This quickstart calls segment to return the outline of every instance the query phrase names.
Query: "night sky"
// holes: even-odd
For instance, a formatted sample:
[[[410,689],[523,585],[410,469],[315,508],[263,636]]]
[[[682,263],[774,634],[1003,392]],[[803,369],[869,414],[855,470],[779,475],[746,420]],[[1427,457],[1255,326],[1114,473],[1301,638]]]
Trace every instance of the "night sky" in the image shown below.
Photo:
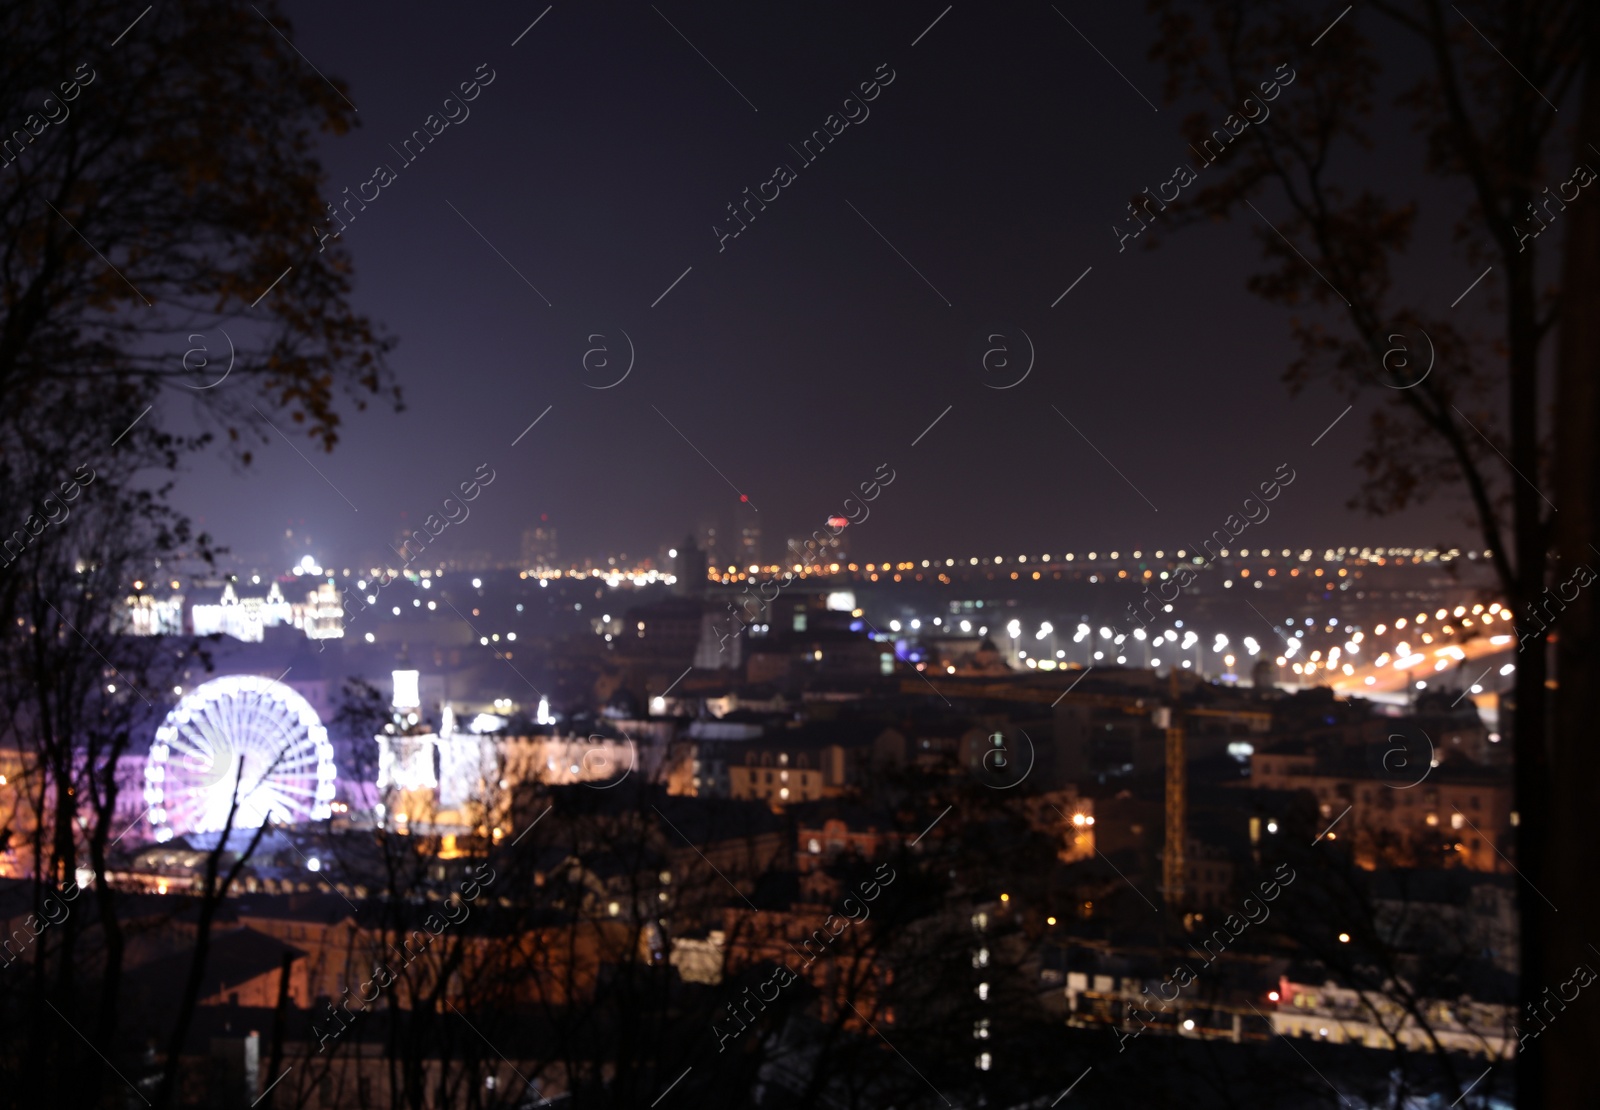
[[[299,442],[326,482],[280,439],[243,474],[219,460],[196,464],[180,483],[180,503],[241,553],[275,553],[290,521],[330,565],[385,548],[407,512],[413,526],[485,462],[497,473],[455,543],[511,556],[523,528],[542,513],[559,529],[563,558],[606,553],[652,554],[692,528],[760,522],[769,559],[787,535],[808,535],[885,462],[898,476],[852,533],[862,559],[1192,545],[1285,462],[1298,474],[1258,538],[1274,546],[1462,542],[1468,535],[1448,503],[1399,521],[1374,520],[1345,509],[1373,399],[1361,400],[1314,448],[1347,401],[1322,387],[1291,399],[1280,375],[1293,352],[1287,314],[1244,289],[1257,262],[1256,228],[1239,222],[1179,232],[1156,251],[1117,250],[1126,197],[1192,160],[1178,129],[1182,111],[1161,106],[1161,76],[1146,57],[1155,25],[1134,5],[956,5],[913,46],[944,5],[795,5],[758,14],[748,4],[403,6],[381,14],[290,2],[295,43],[313,65],[346,81],[362,123],[322,146],[330,200],[389,165],[397,176],[342,234],[356,264],[356,303],[400,340],[392,358],[409,410],[352,415],[332,456]],[[393,149],[486,63],[494,78],[451,126],[406,166]],[[726,209],[788,166],[795,178],[720,252],[714,228],[738,230]],[[1037,350],[1032,372],[1012,389],[1004,372],[983,370],[987,334]],[[881,81],[864,117],[806,163],[794,148],[835,113],[861,115],[862,82]],[[1472,279],[1446,250],[1426,269],[1445,304]],[[599,370],[602,345],[623,361]]]

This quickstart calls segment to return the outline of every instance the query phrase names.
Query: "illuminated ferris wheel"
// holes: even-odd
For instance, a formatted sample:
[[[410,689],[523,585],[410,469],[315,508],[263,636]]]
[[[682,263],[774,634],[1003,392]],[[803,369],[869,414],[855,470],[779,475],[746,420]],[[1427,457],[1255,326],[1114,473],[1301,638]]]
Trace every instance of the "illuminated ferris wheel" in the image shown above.
[[[225,826],[237,792],[238,806],[233,828],[255,828],[268,821],[286,823],[327,818],[335,791],[335,759],[325,728],[310,704],[298,693],[282,683],[256,676],[236,675],[210,680],[183,697],[157,730],[146,761],[144,797],[158,843],[186,833],[220,832]]]

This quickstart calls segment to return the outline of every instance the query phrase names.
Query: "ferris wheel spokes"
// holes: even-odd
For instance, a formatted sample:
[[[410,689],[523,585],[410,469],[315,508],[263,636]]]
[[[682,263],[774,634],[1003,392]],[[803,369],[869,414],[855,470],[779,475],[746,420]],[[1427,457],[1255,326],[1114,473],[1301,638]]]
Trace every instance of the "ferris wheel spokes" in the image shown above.
[[[255,828],[270,820],[281,824],[329,817],[335,778],[333,750],[320,719],[302,696],[284,684],[258,676],[238,675],[211,680],[184,697],[156,731],[147,761],[145,798],[158,842],[186,833],[219,831],[232,820],[234,828]]]

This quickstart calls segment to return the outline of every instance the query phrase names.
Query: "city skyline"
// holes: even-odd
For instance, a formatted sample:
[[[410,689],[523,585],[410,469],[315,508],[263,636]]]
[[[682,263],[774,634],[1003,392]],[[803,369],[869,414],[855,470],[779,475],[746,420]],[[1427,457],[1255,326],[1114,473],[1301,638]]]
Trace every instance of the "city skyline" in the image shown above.
[[[358,128],[320,144],[330,183],[353,217],[339,240],[360,274],[355,297],[399,342],[391,357],[408,411],[351,413],[332,455],[253,422],[263,441],[242,472],[212,455],[179,477],[179,500],[220,543],[266,552],[290,522],[350,556],[388,543],[403,522],[420,523],[462,473],[486,462],[504,477],[452,543],[509,557],[530,521],[546,513],[574,553],[642,552],[688,525],[733,530],[757,520],[768,538],[809,534],[883,461],[904,476],[861,531],[878,550],[943,550],[977,527],[1008,549],[1175,545],[1211,529],[1280,462],[1301,475],[1269,525],[1283,543],[1465,543],[1464,505],[1447,496],[1390,521],[1348,510],[1375,402],[1313,387],[1294,397],[1280,379],[1292,356],[1283,318],[1244,287],[1258,244],[1243,225],[1172,236],[1156,251],[1124,249],[1108,226],[1156,165],[1188,154],[1173,113],[1155,113],[1072,29],[1118,60],[1117,70],[1152,95],[1159,77],[1142,52],[1154,25],[1137,11],[1081,13],[1070,26],[1047,6],[998,21],[952,12],[920,40],[897,14],[844,9],[744,23],[731,11],[617,17],[552,7],[514,47],[498,13],[463,13],[427,37],[396,21],[290,4],[298,42],[361,106]],[[398,162],[392,149],[483,58],[495,75],[427,152]],[[805,163],[792,150],[883,63],[896,75],[863,108],[871,113]],[[1429,263],[1442,308],[1476,277],[1444,247]],[[338,188],[372,176],[372,163],[393,164],[399,177],[359,212]],[[793,163],[799,177],[762,211],[750,202],[772,162]],[[1074,105],[1099,105],[1069,149],[1050,139],[1055,119]],[[958,79],[952,62],[1004,52],[1010,60],[976,87]],[[537,151],[517,146],[511,128],[521,117],[562,121]],[[712,232],[737,194],[749,231],[720,244]],[[595,39],[616,47],[599,73],[562,43]],[[967,235],[945,237],[939,213],[958,207],[982,213]],[[761,109],[756,113],[676,33],[683,32]],[[169,390],[162,407],[182,425],[187,390]],[[643,170],[649,183],[636,206],[628,183]],[[1141,326],[1156,310],[1170,322],[1160,330]],[[934,171],[903,181],[907,161]],[[555,159],[586,169],[553,174]]]
[[[1117,1107],[1562,1109],[1592,1101],[1600,1020],[1590,817],[1600,766],[1600,202],[1600,6],[1555,0],[961,4],[412,6],[0,0],[0,489],[14,519],[0,530],[0,1031],[0,1087],[14,1102],[114,1110],[638,1110],[935,1110]]]

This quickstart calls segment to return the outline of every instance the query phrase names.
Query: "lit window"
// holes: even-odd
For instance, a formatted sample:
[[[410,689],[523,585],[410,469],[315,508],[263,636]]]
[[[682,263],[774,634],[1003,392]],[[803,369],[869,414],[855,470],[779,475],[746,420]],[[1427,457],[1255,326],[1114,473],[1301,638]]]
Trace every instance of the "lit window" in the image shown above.
[[[988,1001],[990,983],[984,982],[979,984],[976,990],[977,995],[980,1001]]]
[[[981,1070],[988,1071],[991,1067],[992,1059],[990,1054],[986,1052],[979,1055],[976,1061],[976,1066]]]
[[[820,854],[821,850],[821,845],[819,839],[813,837],[808,840],[808,851],[812,854]]]
[[[973,1037],[976,1039],[988,1039],[990,1035],[990,1019],[985,1018],[975,1021],[973,1031]]]
[[[983,968],[988,966],[989,960],[989,951],[986,947],[982,947],[972,956],[972,968]]]

